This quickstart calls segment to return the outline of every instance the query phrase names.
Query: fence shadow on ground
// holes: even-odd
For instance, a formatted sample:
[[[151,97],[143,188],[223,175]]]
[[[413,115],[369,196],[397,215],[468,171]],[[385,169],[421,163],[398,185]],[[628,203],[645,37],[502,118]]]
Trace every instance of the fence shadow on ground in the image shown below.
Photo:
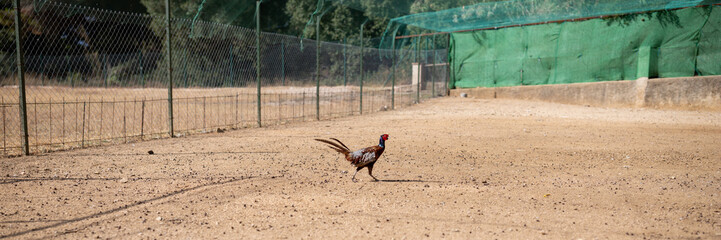
[[[123,206],[100,212],[95,214],[64,220],[42,220],[45,222],[58,222],[48,225],[34,228],[0,236],[0,239],[23,236],[28,234],[53,228],[90,219],[104,216],[138,206],[158,201],[181,194],[204,188],[222,185],[260,177],[261,176],[247,176],[249,177],[232,178],[220,181],[200,185],[193,187],[181,189],[156,197],[144,200],[138,201],[134,203]],[[69,232],[61,232],[49,238],[58,237]]]

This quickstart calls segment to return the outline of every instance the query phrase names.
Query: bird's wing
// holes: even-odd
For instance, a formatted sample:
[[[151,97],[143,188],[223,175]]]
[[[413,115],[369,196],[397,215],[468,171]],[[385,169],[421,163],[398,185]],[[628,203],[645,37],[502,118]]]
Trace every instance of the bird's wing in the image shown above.
[[[352,160],[351,162],[358,167],[361,167],[374,162],[377,160],[377,155],[376,153],[378,146],[372,146],[374,147],[370,147],[358,150],[350,154],[350,156]]]

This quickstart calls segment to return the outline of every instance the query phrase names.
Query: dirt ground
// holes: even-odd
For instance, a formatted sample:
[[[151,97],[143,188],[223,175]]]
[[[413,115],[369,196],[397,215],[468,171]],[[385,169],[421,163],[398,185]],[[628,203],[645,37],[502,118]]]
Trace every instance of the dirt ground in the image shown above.
[[[296,123],[260,129],[249,129],[137,143],[60,152],[39,156],[0,159],[0,238],[128,238],[132,239],[289,238],[384,238],[523,239],[694,238],[721,239],[721,112],[668,111],[645,109],[612,109],[510,100],[485,100],[442,98],[400,110],[317,122]],[[354,169],[335,152],[313,139],[337,137],[353,149],[375,145],[383,132],[390,135],[386,151],[375,166],[374,175],[383,181],[373,182],[365,169],[358,174],[359,182],[350,182]]]

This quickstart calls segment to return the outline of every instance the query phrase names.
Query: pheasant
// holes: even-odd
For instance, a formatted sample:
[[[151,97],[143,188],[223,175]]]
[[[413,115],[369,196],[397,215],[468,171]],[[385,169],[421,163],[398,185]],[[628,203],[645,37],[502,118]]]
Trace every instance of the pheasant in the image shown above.
[[[384,134],[380,136],[379,144],[377,146],[373,146],[361,149],[351,152],[351,150],[339,140],[335,138],[330,138],[338,143],[323,139],[314,139],[316,140],[330,145],[329,147],[334,150],[344,155],[346,159],[353,165],[357,168],[352,178],[352,181],[355,182],[355,177],[358,171],[366,167],[368,168],[368,173],[376,182],[378,179],[372,175],[373,166],[377,160],[378,160],[385,149],[385,141],[389,139],[389,134]]]

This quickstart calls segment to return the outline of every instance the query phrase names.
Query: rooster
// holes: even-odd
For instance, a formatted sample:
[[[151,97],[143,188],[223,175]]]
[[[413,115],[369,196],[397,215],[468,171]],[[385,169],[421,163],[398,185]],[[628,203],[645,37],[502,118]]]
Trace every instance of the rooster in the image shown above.
[[[344,155],[346,159],[353,165],[357,168],[352,178],[352,182],[356,182],[355,177],[358,171],[366,167],[368,168],[368,173],[376,182],[378,179],[372,175],[373,166],[383,153],[385,149],[385,141],[389,139],[389,134],[384,134],[380,136],[379,144],[377,146],[373,146],[365,148],[351,152],[351,150],[339,140],[335,138],[330,138],[338,143],[323,139],[314,139],[316,140],[330,145],[329,147],[334,150]]]

